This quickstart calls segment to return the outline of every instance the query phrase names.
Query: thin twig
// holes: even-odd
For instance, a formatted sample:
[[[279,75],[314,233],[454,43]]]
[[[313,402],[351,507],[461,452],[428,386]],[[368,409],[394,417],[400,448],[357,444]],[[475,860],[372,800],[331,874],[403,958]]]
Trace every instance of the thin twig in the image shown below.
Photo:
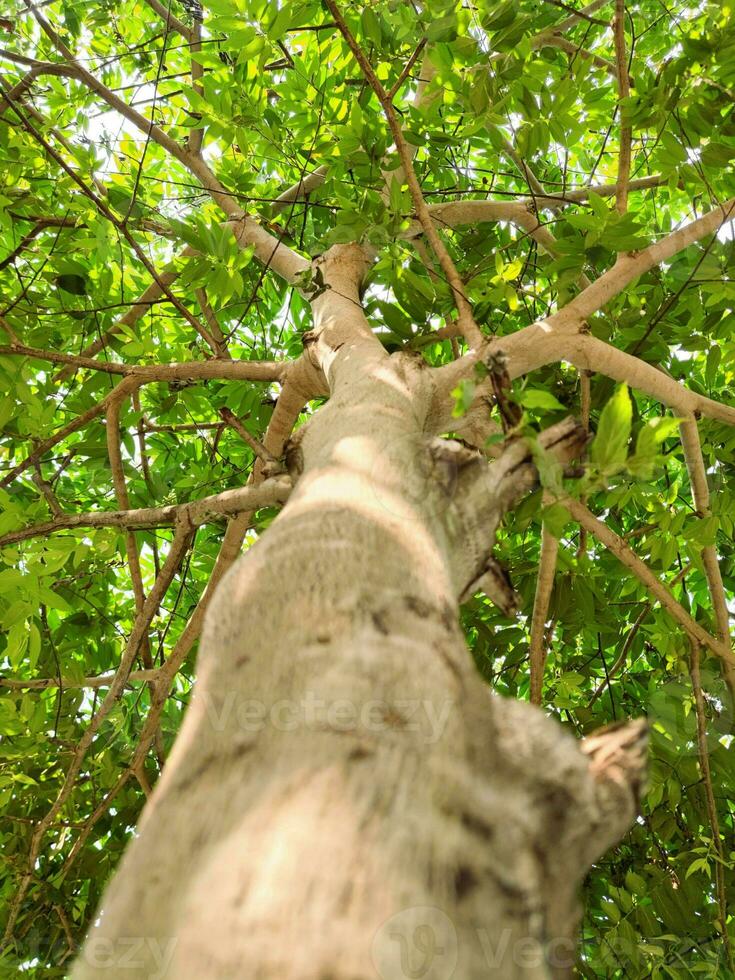
[[[290,492],[290,482],[286,476],[281,475],[262,483],[256,487],[249,486],[223,491],[217,494],[186,503],[144,508],[62,515],[54,520],[36,524],[20,530],[7,533],[0,538],[0,547],[11,546],[27,540],[69,530],[84,528],[150,529],[174,526],[179,521],[185,521],[194,526],[268,506],[285,502]]]
[[[71,689],[93,689],[110,686],[116,677],[115,672],[107,674],[85,677],[79,680],[73,680],[67,677],[63,677],[28,679],[0,677],[0,687],[16,690],[45,690],[62,686],[64,690]],[[159,669],[151,669],[130,671],[125,684],[130,685],[134,682],[156,680],[159,674]]]
[[[157,282],[162,291],[177,310],[194,328],[217,354],[216,345],[207,330],[170,289],[160,277],[144,251],[131,233],[126,221],[118,218],[96,192],[91,190],[78,174],[51,145],[22,112],[17,104],[13,103],[6,92],[5,97],[10,103],[21,125],[44,149],[55,161],[60,168],[79,186],[83,194],[91,200],[100,212],[122,235],[153,280]]]
[[[735,656],[721,641],[710,634],[686,612],[668,589],[620,537],[605,524],[597,519],[581,502],[569,497],[564,497],[559,500],[574,519],[583,526],[609,550],[633,573],[671,616],[692,637],[708,648],[720,658],[735,667]]]
[[[599,685],[590,698],[588,703],[588,707],[592,707],[610,685],[610,680],[618,674],[625,664],[629,652],[633,642],[645,619],[648,615],[651,609],[651,603],[645,603],[641,611],[628,632],[619,656],[607,672],[605,679]]]
[[[196,55],[200,53],[202,48],[201,41],[201,20],[195,19],[191,34],[191,44],[190,48],[191,62],[191,82],[192,88],[198,95],[203,97],[204,91],[201,81],[204,74],[203,65],[197,60]],[[203,124],[190,130],[188,138],[188,149],[191,154],[197,156],[201,154],[204,132]]]
[[[628,201],[628,186],[630,177],[632,136],[632,126],[623,122],[626,110],[620,103],[630,95],[630,84],[625,42],[625,0],[615,0],[615,14],[613,24],[616,58],[619,99],[619,112],[621,121],[616,198],[616,210],[622,214],[626,213]]]
[[[580,420],[586,432],[589,433],[590,425],[591,401],[591,375],[589,371],[583,370],[579,372],[580,382]],[[577,554],[578,559],[582,557],[586,552],[587,548],[587,533],[585,529],[580,527]],[[583,495],[582,502],[586,504],[586,499]],[[586,452],[583,460],[586,458]]]
[[[697,735],[698,757],[704,790],[713,846],[716,852],[715,869],[715,880],[720,923],[720,930],[729,972],[733,972],[733,958],[727,923],[728,913],[725,872],[726,855],[719,824],[711,774],[706,728],[706,715],[701,680],[699,643],[691,639],[690,675],[697,719]]]
[[[711,514],[709,489],[696,419],[692,415],[680,423],[679,432],[686,465],[689,476],[694,506],[699,516],[707,517]],[[709,544],[702,547],[701,554],[711,600],[714,610],[718,636],[726,645],[731,646],[730,629],[730,616],[715,544]],[[723,671],[731,695],[735,700],[735,669],[723,661]]]
[[[212,308],[207,296],[206,289],[203,287],[195,290],[195,295],[199,304],[201,311],[207,322],[212,337],[217,347],[218,356],[230,359],[232,357],[227,348],[227,341],[222,331],[213,309]]]
[[[264,463],[272,465],[278,465],[279,461],[265,447],[262,443],[250,434],[244,425],[229,408],[224,407],[219,410],[219,413],[224,422],[234,429],[242,439],[246,443],[256,456],[260,458]]]
[[[414,65],[427,43],[426,38],[422,38],[410,57],[396,81],[387,94],[389,99],[392,101],[406,79],[409,75]]]
[[[79,740],[66,774],[63,784],[50,808],[36,827],[31,839],[27,868],[19,887],[10,904],[4,938],[6,942],[12,936],[19,911],[31,882],[43,839],[74,788],[78,774],[96,733],[117,702],[124,691],[129,673],[141,641],[158,609],[191,538],[191,529],[187,526],[179,526],[174,537],[165,563],[135,622],[115,676],[105,697]]]
[[[62,509],[50,483],[44,479],[40,465],[37,461],[34,467],[35,471],[32,477],[33,481],[44,497],[55,519],[63,518],[64,514]]]
[[[554,582],[559,543],[558,539],[550,532],[547,525],[543,522],[541,534],[541,547],[530,633],[529,649],[530,663],[530,702],[539,706],[542,702],[542,691],[544,670],[547,654],[545,643],[545,627],[548,617],[549,606]]]
[[[171,12],[170,8],[161,3],[160,0],[144,0],[144,2],[164,20],[166,27],[175,30],[187,41],[193,42],[194,38],[194,32],[181,21]]]
[[[435,227],[430,215],[414,170],[411,151],[404,136],[390,97],[349,29],[335,0],[323,0],[334,18],[344,38],[383,109],[404,169],[405,178],[417,214],[427,239],[438,259],[446,280],[452,291],[458,312],[458,320],[461,331],[470,345],[478,348],[483,342],[483,336],[474,319],[471,306],[466,296],[463,283],[450,256]]]
[[[543,1],[564,10],[573,15],[571,20],[583,19],[590,23],[606,27],[608,22],[594,17],[587,11],[590,9],[598,9],[604,3],[591,4],[589,8],[578,10],[561,0],[545,0]]]
[[[94,419],[105,413],[111,400],[120,396],[120,389],[124,387],[125,393],[131,392],[142,385],[158,381],[191,380],[204,380],[208,379],[227,380],[278,381],[284,376],[288,368],[288,363],[214,360],[179,364],[140,366],[133,367],[127,375],[110,394],[74,419],[53,435],[38,443],[27,457],[11,469],[0,482],[0,487],[9,486],[17,476],[41,459],[46,452]]]

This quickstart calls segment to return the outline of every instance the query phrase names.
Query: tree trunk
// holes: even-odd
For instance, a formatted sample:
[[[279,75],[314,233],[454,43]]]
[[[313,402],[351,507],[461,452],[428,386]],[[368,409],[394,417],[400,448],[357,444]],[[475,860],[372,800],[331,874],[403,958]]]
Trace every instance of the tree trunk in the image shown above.
[[[597,740],[588,752],[534,707],[493,697],[475,670],[458,624],[458,600],[485,571],[501,516],[536,479],[528,447],[519,439],[495,463],[437,435],[448,426],[432,368],[407,355],[387,356],[364,320],[358,294],[365,258],[356,247],[340,247],[322,259],[327,290],[314,300],[315,330],[305,338],[309,355],[328,380],[331,399],[296,433],[287,453],[295,488],[280,516],[221,582],[208,615],[199,653],[197,685],[181,733],[73,972],[74,980],[103,976],[269,980],[478,979],[494,972],[507,979],[565,975],[573,963],[577,885],[593,860],[623,833],[635,814],[640,726]],[[564,460],[580,445],[577,427],[568,423],[547,434],[546,444]]]

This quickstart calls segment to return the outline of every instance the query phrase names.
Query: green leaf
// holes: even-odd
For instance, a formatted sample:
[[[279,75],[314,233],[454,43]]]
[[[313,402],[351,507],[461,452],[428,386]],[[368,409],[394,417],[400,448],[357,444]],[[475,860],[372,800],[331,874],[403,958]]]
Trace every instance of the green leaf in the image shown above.
[[[393,332],[399,336],[407,339],[413,337],[413,326],[409,317],[394,304],[380,302],[380,309],[385,323]]]
[[[722,356],[722,350],[719,345],[712,347],[708,353],[706,363],[705,377],[707,384],[711,387],[715,385]]]
[[[506,2],[499,5],[492,4],[493,13],[482,17],[482,25],[486,31],[491,32],[499,31],[509,26],[517,15],[517,5],[510,0],[506,0]]]
[[[709,862],[707,858],[700,858],[693,861],[688,868],[685,877],[687,879],[697,872],[702,871],[709,877],[711,877],[711,871]]]
[[[591,460],[601,470],[609,473],[618,471],[625,463],[632,424],[632,405],[627,386],[622,383],[602,410],[596,435],[592,443],[590,453]]]
[[[542,514],[543,521],[549,531],[555,538],[560,539],[563,535],[566,525],[572,520],[569,513],[560,503],[556,503],[543,509]]]
[[[17,622],[8,630],[6,647],[4,653],[14,671],[18,670],[23,659],[28,640],[28,636],[25,622]]]
[[[442,17],[432,20],[427,29],[427,37],[429,41],[438,42],[446,42],[454,40],[457,36],[457,31],[458,25],[456,13],[453,12]]]
[[[55,280],[58,287],[67,292],[73,295],[87,295],[87,281],[83,276],[72,273],[58,275]]]
[[[454,400],[454,405],[452,411],[452,417],[457,418],[461,417],[466,414],[470,407],[474,398],[475,390],[475,385],[473,381],[466,379],[462,379],[457,387],[451,393]]]
[[[537,409],[547,411],[566,411],[565,407],[550,392],[540,389],[524,389],[516,395],[516,399],[524,408],[533,409]]]
[[[636,440],[635,454],[628,459],[628,468],[636,475],[643,477],[649,477],[660,459],[660,448],[662,443],[677,431],[679,425],[682,420],[678,418],[659,417],[650,420],[640,429]]]
[[[361,14],[361,19],[362,31],[365,38],[372,42],[376,49],[380,49],[382,45],[382,32],[379,19],[371,7],[365,6]]]

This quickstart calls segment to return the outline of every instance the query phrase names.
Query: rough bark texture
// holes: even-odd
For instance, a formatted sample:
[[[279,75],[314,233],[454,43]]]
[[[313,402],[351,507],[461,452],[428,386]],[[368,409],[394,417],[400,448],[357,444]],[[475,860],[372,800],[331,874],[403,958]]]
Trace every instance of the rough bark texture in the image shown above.
[[[371,333],[360,309],[358,289],[365,260],[357,248],[343,246],[323,258],[327,290],[314,302],[315,330],[306,339],[308,352],[329,383],[330,400],[298,431],[286,454],[296,487],[279,517],[222,581],[209,612],[199,654],[197,688],[175,747],[73,973],[74,980],[104,976],[271,980],[384,980],[563,976],[573,963],[577,886],[592,861],[621,835],[635,816],[636,791],[629,774],[631,758],[638,761],[640,727],[603,737],[586,752],[538,709],[493,697],[475,670],[458,624],[458,597],[483,575],[501,515],[535,479],[527,448],[518,442],[492,465],[432,431],[434,389],[431,369],[406,354],[389,357]],[[573,425],[546,441],[574,440]]]

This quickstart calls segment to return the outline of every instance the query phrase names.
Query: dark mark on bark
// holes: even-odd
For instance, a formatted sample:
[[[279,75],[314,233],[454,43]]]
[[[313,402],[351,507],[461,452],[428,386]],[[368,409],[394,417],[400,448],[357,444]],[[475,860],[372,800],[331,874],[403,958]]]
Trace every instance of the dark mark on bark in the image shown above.
[[[476,815],[467,812],[463,812],[460,817],[462,825],[473,834],[488,842],[492,841],[495,835],[495,831],[493,827]]]
[[[390,728],[403,728],[406,724],[406,718],[392,707],[388,706],[381,714],[382,719]]]
[[[404,596],[404,602],[407,608],[422,618],[428,618],[431,614],[433,610],[431,606],[426,602],[418,597],[410,595]]]
[[[297,441],[293,438],[288,440],[285,448],[284,457],[287,470],[292,479],[297,479],[303,471],[304,463],[303,451]]]
[[[374,626],[382,635],[389,635],[390,629],[385,620],[385,616],[383,611],[373,611],[371,614],[371,618]]]
[[[440,616],[441,622],[448,631],[453,631],[457,624],[457,616],[455,607],[446,602],[442,608]]]
[[[209,753],[189,772],[184,774],[183,778],[175,784],[175,791],[179,793],[184,792],[207,773],[212,770],[224,771],[228,760],[238,760],[253,750],[256,740],[241,736],[234,739],[228,748],[223,751],[214,751]]]
[[[479,882],[477,877],[471,868],[465,865],[461,865],[457,870],[454,877],[454,883],[457,899],[460,901],[477,888]]]
[[[450,654],[444,649],[443,645],[439,644],[439,653],[446,665],[455,677],[461,687],[463,684],[463,678],[458,666],[453,660]]]

